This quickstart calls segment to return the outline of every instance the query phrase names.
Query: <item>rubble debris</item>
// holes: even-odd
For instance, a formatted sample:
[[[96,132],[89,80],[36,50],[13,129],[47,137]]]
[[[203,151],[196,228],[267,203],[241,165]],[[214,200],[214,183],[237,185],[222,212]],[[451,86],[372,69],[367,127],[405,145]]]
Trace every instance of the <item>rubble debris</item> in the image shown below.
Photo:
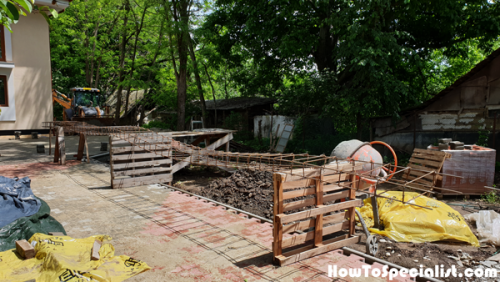
[[[99,251],[102,245],[102,243],[101,241],[96,239],[93,244],[92,250],[91,253],[91,260],[99,260],[100,258]]]
[[[448,145],[451,141],[452,143],[452,139],[450,138],[441,138],[437,140],[439,141],[437,142]]]
[[[29,259],[34,257],[35,255],[35,250],[31,244],[27,241],[23,239],[24,240],[20,240],[16,241],[16,252],[24,259]]]
[[[244,210],[257,215],[271,219],[273,214],[273,195],[274,191],[271,172],[246,170],[239,170],[229,177],[212,181],[208,187],[204,187],[201,191],[201,195],[219,202],[230,205],[236,208]]]
[[[249,170],[239,170],[231,175],[230,177],[214,180],[208,186],[201,188],[200,195],[234,207],[269,219],[273,219],[273,195],[274,193],[272,172],[260,171],[248,169]],[[313,195],[284,200],[285,203],[314,197]],[[312,206],[306,206],[297,210],[310,210]],[[286,214],[291,213],[292,211],[284,213]],[[330,204],[328,201],[325,205]]]

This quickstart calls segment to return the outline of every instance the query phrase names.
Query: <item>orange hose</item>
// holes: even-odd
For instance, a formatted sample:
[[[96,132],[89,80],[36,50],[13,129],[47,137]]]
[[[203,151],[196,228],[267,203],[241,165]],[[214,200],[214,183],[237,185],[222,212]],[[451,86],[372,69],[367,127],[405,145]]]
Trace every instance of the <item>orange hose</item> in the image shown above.
[[[397,169],[397,156],[395,152],[392,147],[388,144],[384,142],[380,141],[374,141],[370,142],[370,145],[377,144],[383,145],[387,147],[392,153],[394,158],[395,164],[394,170],[393,171],[387,180],[387,181],[391,179],[396,171]]]

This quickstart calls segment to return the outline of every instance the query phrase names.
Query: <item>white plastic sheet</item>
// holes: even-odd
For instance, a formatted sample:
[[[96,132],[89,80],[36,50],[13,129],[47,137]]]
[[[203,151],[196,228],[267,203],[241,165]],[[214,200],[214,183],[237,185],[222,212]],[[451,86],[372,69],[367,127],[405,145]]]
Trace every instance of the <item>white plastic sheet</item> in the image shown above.
[[[490,210],[483,210],[476,213],[469,214],[464,216],[465,219],[476,223],[477,231],[478,231],[479,241],[483,243],[488,243],[492,244],[496,246],[500,246],[500,215],[494,211]]]

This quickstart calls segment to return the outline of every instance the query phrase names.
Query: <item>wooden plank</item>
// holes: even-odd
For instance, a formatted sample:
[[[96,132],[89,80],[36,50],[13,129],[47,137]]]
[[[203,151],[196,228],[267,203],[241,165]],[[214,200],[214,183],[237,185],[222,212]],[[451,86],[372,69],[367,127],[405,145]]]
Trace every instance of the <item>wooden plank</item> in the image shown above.
[[[316,219],[314,218],[312,219],[311,219],[283,226],[283,233],[289,233],[314,227]],[[346,218],[346,212],[341,212],[331,215],[327,216],[323,216],[323,225],[329,224],[332,223],[338,223],[342,221]]]
[[[298,180],[286,182],[283,183],[283,190],[289,190],[299,188],[308,187],[314,184],[314,180],[312,179],[301,179],[299,180]]]
[[[90,163],[90,159],[88,146],[88,142],[87,135],[84,135],[85,144],[86,158],[87,163]]]
[[[442,160],[440,161],[427,160],[414,158],[415,157],[411,157],[409,161],[409,163],[415,164],[419,164],[426,167],[440,168],[442,165]]]
[[[110,172],[111,180],[110,178],[111,185],[113,188],[114,176],[114,163],[112,159],[113,155],[113,151],[112,150],[114,145],[112,140],[112,136],[109,136],[109,140],[108,140],[110,148],[109,150],[110,160]]]
[[[127,141],[119,138],[113,137],[113,141],[115,145],[116,146],[120,145],[131,146],[142,146],[140,147],[148,146],[152,145],[153,147],[156,145],[170,144],[170,142],[166,140],[164,141],[159,140],[155,141],[148,142],[142,141],[134,141],[134,140],[131,136],[130,141]],[[133,144],[130,142],[131,140],[133,143]]]
[[[426,168],[416,166],[412,164],[407,165],[412,168],[419,169],[423,171],[411,170],[409,171],[408,176],[416,178],[428,174],[429,172],[436,171],[436,169]],[[428,175],[423,178],[422,179],[422,180],[427,179],[432,182],[434,178],[433,175]],[[407,180],[411,180],[413,179],[409,179]],[[427,172],[424,172],[425,171]]]
[[[306,168],[304,169],[300,168],[298,169],[294,169],[290,171],[282,171],[288,175],[286,181],[289,182],[299,180],[306,178],[313,178],[319,176],[320,170],[316,168]],[[345,172],[350,172],[359,169],[361,169],[363,164],[359,164],[353,165],[351,163],[339,164],[334,163],[324,166],[323,174],[326,176],[329,175],[334,175],[338,177],[339,172],[344,172],[343,174],[347,174]],[[335,177],[331,178],[334,179]]]
[[[166,155],[164,156],[154,153],[137,153],[131,154],[117,155],[113,155],[113,161],[130,160],[146,159],[157,158],[164,158],[168,157],[171,152],[165,151],[166,152],[162,152]]]
[[[79,139],[77,155],[77,160],[82,160],[84,152],[85,138],[83,134],[79,134]]]
[[[62,127],[58,127],[58,135],[59,153],[60,158],[59,159],[59,164],[64,165],[65,165],[66,159],[65,143],[64,128]]]
[[[421,166],[413,163],[409,163],[408,166],[409,167],[413,169],[409,170],[409,174],[420,173],[423,175],[424,174],[431,171],[435,171],[436,169],[437,168],[433,168]]]
[[[320,214],[316,216],[316,217],[314,233],[314,246],[317,247],[322,245],[323,237],[323,235],[326,235],[328,231],[327,230],[328,226],[323,232],[323,214]],[[320,207],[321,206],[323,205],[323,188],[322,177],[321,174],[315,182],[316,190],[316,206]]]
[[[160,151],[171,150],[171,146],[167,145],[159,144],[161,145],[153,146],[144,146],[142,147],[136,146],[113,147],[113,153],[116,154],[130,152],[134,151],[137,152],[143,151],[145,152],[156,151]]]
[[[325,241],[324,245],[320,247],[310,249],[293,255],[289,255],[288,253],[275,257],[279,262],[281,266],[289,264],[309,258],[323,253],[338,249],[342,247],[351,245],[359,242],[359,237],[358,236],[334,242],[329,244]],[[343,236],[340,237],[343,238]],[[336,239],[338,238],[333,238]]]
[[[315,205],[316,201],[313,197],[312,199],[307,199],[285,203],[284,206],[284,211],[288,211],[301,208],[307,206]],[[289,199],[308,195],[312,195],[317,193],[316,188],[307,188],[309,189],[304,189],[283,193],[283,199]],[[325,198],[324,202],[328,202],[339,199],[349,197],[348,190],[340,192],[331,194],[324,196]],[[329,187],[336,190],[344,188],[338,187]],[[321,197],[323,197],[322,194],[321,192]],[[318,198],[319,196],[315,197]]]
[[[415,148],[413,152],[422,155],[433,156],[442,158],[447,156],[451,154],[449,154],[445,152],[433,150],[429,150],[425,149]],[[431,159],[428,157],[426,157],[426,159]]]
[[[172,163],[172,159],[168,159],[164,158],[165,159],[162,159],[151,161],[138,162],[132,163],[114,164],[114,167],[113,165],[115,172],[119,169],[124,169],[141,167],[152,166],[164,164],[170,164]]]
[[[323,176],[323,181],[326,182],[334,182],[345,181],[349,179],[350,175],[349,173],[343,173],[339,175],[337,172],[336,174],[324,175]],[[328,172],[327,170],[326,172]]]
[[[305,196],[312,195],[316,193],[316,188],[314,187],[310,188],[309,188],[291,191],[292,192],[287,192],[283,193],[283,199],[285,200],[294,198],[299,197]]]
[[[281,256],[285,257],[290,257],[290,256],[298,254],[314,248],[314,246],[313,245],[310,245],[306,246],[288,251],[286,253]],[[348,235],[346,234],[324,241],[331,243],[343,240],[348,238]],[[279,264],[279,259],[278,262]]]
[[[206,150],[213,150],[228,142],[230,142],[233,138],[233,134],[229,133],[222,138],[213,143],[208,146],[207,146]],[[178,171],[186,166],[190,164],[191,156],[185,158],[181,161],[172,166],[172,173],[174,173]]]
[[[317,231],[315,230],[302,234],[283,239],[282,244],[283,249],[294,246],[300,245],[305,243],[308,241],[315,240],[314,244],[316,247],[316,240],[315,236]],[[323,223],[321,226],[321,230],[320,235],[323,236],[344,230],[349,229],[349,221],[338,223],[323,228]],[[318,245],[320,245],[322,241],[322,237],[319,241]]]
[[[171,167],[148,167],[150,168],[139,169],[129,170],[119,171],[115,171],[114,175],[117,176],[129,176],[145,174],[152,173],[159,173],[166,172],[170,173],[171,169]]]
[[[348,226],[350,236],[354,236],[355,230],[355,207],[350,207],[347,212],[349,227]],[[356,199],[356,190],[358,183],[356,180],[356,176],[352,175],[354,176],[351,176],[351,183],[353,189],[348,189],[349,195],[349,200],[352,200]]]
[[[314,179],[304,178],[303,179],[291,181],[286,182],[283,184],[284,190],[288,190],[307,187],[314,185]],[[323,176],[323,184],[326,188],[327,185],[337,185],[337,187],[340,187],[336,184],[327,184],[324,182],[334,182],[336,183],[340,181],[344,181],[348,179],[349,175],[350,174],[344,173],[339,175],[339,174]]]
[[[171,182],[173,178],[171,174],[161,174],[157,175],[147,176],[128,178],[118,178],[120,179],[115,178],[113,184],[113,189],[122,188],[132,187],[151,184],[156,184],[160,183]]]
[[[317,215],[340,210],[346,209],[350,207],[360,207],[362,204],[362,200],[356,199],[357,200],[352,200],[334,204],[318,208],[313,209],[292,214],[288,215],[284,215],[280,214],[278,215],[281,219],[282,224],[290,223],[291,222],[316,216]]]
[[[273,186],[274,190],[273,199],[273,215],[274,213],[273,222],[273,253],[276,255],[281,255],[282,251],[282,246],[281,246],[283,234],[282,224],[278,215],[283,213],[283,183],[285,175],[281,173],[273,173]]]
[[[329,202],[337,200],[342,199],[349,197],[349,190],[345,190],[345,191],[338,192],[326,195],[324,195],[323,200],[325,202]]]
[[[323,185],[323,192],[328,192],[340,190],[345,189],[345,187],[342,187],[336,184],[331,184],[329,185]]]
[[[303,207],[315,205],[316,201],[315,198],[309,198],[311,199],[307,199],[295,201],[283,204],[283,208],[284,212],[290,211],[291,210],[295,210]]]
[[[55,139],[54,156],[54,163],[58,163],[59,162],[60,154],[59,146],[58,135],[59,130],[57,129],[60,127],[56,127],[55,130]]]

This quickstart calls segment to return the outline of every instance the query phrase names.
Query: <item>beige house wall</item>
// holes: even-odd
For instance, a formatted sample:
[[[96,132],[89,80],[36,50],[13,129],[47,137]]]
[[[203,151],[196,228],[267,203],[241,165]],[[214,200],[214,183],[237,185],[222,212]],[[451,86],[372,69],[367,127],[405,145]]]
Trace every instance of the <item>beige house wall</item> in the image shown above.
[[[43,129],[43,121],[51,121],[53,116],[50,54],[49,27],[43,16],[38,13],[33,13],[26,16],[22,16],[17,24],[12,25],[13,32],[11,35],[12,57],[13,69],[3,69],[0,63],[0,73],[5,72],[10,72],[9,82],[9,96],[12,97],[12,91],[14,91],[14,97],[15,101],[9,101],[9,105],[15,104],[15,116],[10,112],[11,117],[7,121],[0,116],[0,130],[18,130]],[[8,109],[1,108],[3,113],[7,113]]]

